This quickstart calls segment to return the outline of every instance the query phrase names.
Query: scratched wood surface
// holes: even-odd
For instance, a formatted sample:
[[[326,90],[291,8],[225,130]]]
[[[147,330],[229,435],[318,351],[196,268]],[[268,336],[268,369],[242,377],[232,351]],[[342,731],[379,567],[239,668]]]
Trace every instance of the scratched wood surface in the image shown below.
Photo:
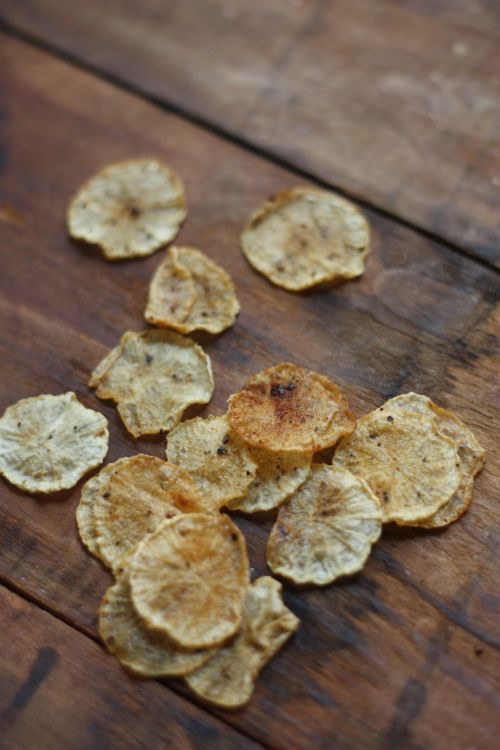
[[[77,187],[99,166],[115,160],[149,153],[168,162],[182,175],[187,189],[189,215],[178,242],[200,246],[227,268],[235,280],[243,311],[235,327],[214,340],[202,339],[214,365],[216,391],[206,413],[222,413],[228,395],[257,370],[281,360],[297,361],[329,374],[343,385],[358,415],[392,395],[414,388],[457,410],[488,450],[488,466],[477,482],[474,504],[464,519],[441,533],[387,530],[361,575],[328,589],[300,592],[286,586],[286,601],[303,622],[297,635],[265,670],[250,706],[236,714],[205,710],[263,746],[275,748],[372,748],[447,749],[457,747],[493,748],[498,736],[499,599],[495,558],[498,546],[497,486],[500,469],[498,445],[499,273],[387,217],[368,211],[375,244],[364,278],[336,289],[297,295],[274,288],[250,269],[238,249],[238,234],[249,212],[266,196],[297,181],[296,175],[29,45],[0,34],[1,147],[0,198],[0,362],[0,410],[23,396],[74,389],[84,403],[100,410],[109,418],[111,437],[109,461],[140,450],[162,456],[163,441],[135,441],[125,433],[112,405],[98,401],[85,385],[89,371],[126,329],[141,329],[148,281],[162,254],[143,260],[109,265],[96,251],[70,241],[64,232],[64,208]],[[81,488],[44,500],[25,495],[2,481],[0,488],[0,577],[6,586],[79,631],[82,638],[96,639],[96,609],[111,576],[82,549],[75,532],[74,514]],[[238,518],[247,537],[254,574],[265,573],[264,548],[269,525]],[[171,705],[177,693],[190,700],[180,683],[154,683],[155,699]],[[2,655],[21,684],[27,669],[5,650]],[[109,665],[109,657],[92,645],[92,658]],[[122,689],[135,696],[135,686],[124,675]],[[60,676],[61,706],[65,706],[65,681]],[[113,707],[106,706],[106,720],[113,721]],[[56,711],[56,693],[47,710]],[[93,703],[96,718],[105,710]]]
[[[7,23],[164,102],[173,105],[369,202],[424,228],[496,265],[500,264],[500,39],[500,3],[487,0],[304,0],[186,0],[182,2],[114,0],[106,3],[90,0],[76,5],[59,0],[3,0],[0,11]]]

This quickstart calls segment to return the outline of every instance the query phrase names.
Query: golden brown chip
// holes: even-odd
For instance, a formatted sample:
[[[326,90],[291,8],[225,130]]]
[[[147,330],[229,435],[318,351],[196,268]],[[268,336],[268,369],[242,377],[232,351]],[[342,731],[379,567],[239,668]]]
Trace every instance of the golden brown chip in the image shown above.
[[[247,703],[251,697],[259,672],[295,631],[299,624],[299,620],[282,602],[282,587],[278,581],[266,576],[255,580],[247,592],[241,629],[231,642],[221,647],[211,659],[186,678],[187,683],[192,690],[203,699],[220,707],[235,709]]]
[[[186,214],[186,206],[182,182],[171,169],[152,159],[139,159],[111,165],[101,170],[84,185],[70,203],[67,216],[68,229],[71,236],[100,246],[106,258],[110,260],[147,256],[174,239]]]
[[[243,252],[253,267],[280,287],[294,291],[306,289],[322,283],[348,279],[361,275],[364,270],[364,259],[369,251],[369,227],[367,221],[354,204],[334,193],[308,188],[296,188],[282,191],[270,199],[250,217],[241,237],[241,245]]]
[[[247,513],[251,513],[270,510],[277,507],[299,487],[306,479],[309,473],[312,459],[312,454],[286,454],[282,455],[252,448],[251,454],[257,465],[257,471],[256,476],[243,498],[236,498],[228,503],[228,507],[232,510],[237,510]]]
[[[130,561],[130,579],[134,606],[148,627],[164,632],[182,648],[209,648],[221,644],[235,633],[240,625],[244,601],[249,581],[249,566],[244,537],[227,515],[197,513],[180,515],[162,523],[158,528],[139,543]]]
[[[232,325],[239,310],[239,305],[231,278],[220,266],[196,249],[187,247],[171,247],[164,260],[157,270],[150,286],[149,297],[145,315],[146,320],[153,324],[167,327],[186,334],[196,330],[204,330],[214,334],[219,333]]]
[[[90,386],[97,386],[96,393],[101,398],[114,400],[118,405],[118,411],[129,432],[136,437],[169,430],[178,423],[185,409],[192,404],[203,404],[208,402],[212,396],[214,384],[210,359],[199,345],[189,339],[169,331],[149,330],[138,333],[129,331],[122,336],[117,355],[115,349],[98,365],[89,382]],[[108,365],[102,367],[107,359]]]
[[[151,533],[165,518],[172,518],[180,513],[211,512],[208,501],[199,492],[196,485],[187,472],[179,467],[152,456],[139,454],[118,461],[106,468],[105,479],[97,494],[93,508],[94,525],[97,535],[97,545],[104,562],[116,571],[124,555],[132,549],[146,534]]]
[[[334,445],[343,436],[353,432],[356,421],[338,386],[327,377],[294,364],[282,363],[256,374],[238,393],[231,396],[228,403],[228,415],[231,428],[251,446],[277,453],[312,453]]]
[[[50,493],[73,487],[84,474],[101,463],[107,453],[109,436],[106,418],[101,414],[82,405],[72,391],[61,395],[42,395],[21,400],[8,408],[0,420],[0,472],[14,485],[29,492],[40,493]]]
[[[184,468],[191,474],[204,496],[208,497],[219,508],[234,498],[242,496],[255,478],[257,467],[248,449],[238,437],[230,432],[227,415],[209,417],[205,419],[197,418],[180,423],[168,436],[167,449],[167,460]]]
[[[99,629],[100,635],[110,653],[114,654],[124,666],[143,676],[153,677],[186,675],[201,665],[214,654],[214,650],[184,650],[175,645],[166,635],[148,629],[137,613],[132,603],[128,570],[124,570],[117,579],[115,584],[107,590],[101,605],[99,615]]]
[[[267,544],[267,562],[273,573],[299,584],[327,585],[342,576],[354,574],[362,569],[369,555],[372,545],[380,537],[382,520],[381,508],[377,498],[365,482],[344,469],[335,469],[325,464],[314,464],[306,481],[281,507]]]
[[[424,415],[404,412],[391,414],[376,410],[358,421],[354,433],[340,442],[331,464],[335,467],[344,467],[365,480],[381,502],[384,523],[392,521],[402,525],[411,525],[428,518],[452,498],[458,487],[460,477],[459,470],[460,460],[453,441],[441,434],[436,428],[433,419]]]

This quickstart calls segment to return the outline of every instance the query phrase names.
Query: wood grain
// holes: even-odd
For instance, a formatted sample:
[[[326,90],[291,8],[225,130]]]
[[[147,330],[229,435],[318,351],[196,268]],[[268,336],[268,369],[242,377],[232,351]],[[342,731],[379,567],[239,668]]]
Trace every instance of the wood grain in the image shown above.
[[[89,0],[76,6],[56,0],[3,0],[2,13],[7,22],[146,93],[190,113],[318,177],[442,237],[493,264],[500,264],[500,139],[498,125],[500,118],[500,5],[486,0],[357,0],[313,0],[254,0],[187,0],[177,3],[154,0],[139,4],[124,0],[105,3]]]
[[[494,563],[498,539],[496,485],[500,472],[497,424],[498,404],[499,283],[494,271],[375,213],[367,213],[374,231],[374,247],[364,278],[336,289],[298,295],[276,289],[251,270],[238,249],[238,234],[249,212],[269,194],[296,181],[293,174],[26,45],[1,36],[0,87],[4,93],[1,131],[3,163],[0,175],[1,212],[0,410],[23,396],[74,389],[85,404],[101,410],[110,419],[111,443],[109,460],[141,450],[162,456],[163,441],[134,441],[124,431],[112,405],[98,401],[85,385],[90,370],[125,329],[141,329],[148,281],[162,253],[145,260],[108,264],[96,251],[70,241],[64,232],[64,210],[75,189],[99,166],[118,159],[150,153],[172,165],[185,179],[190,214],[178,242],[201,246],[233,275],[243,309],[235,327],[216,339],[201,338],[214,363],[216,391],[207,413],[222,413],[227,398],[254,372],[279,360],[293,360],[325,372],[343,384],[358,415],[400,391],[416,389],[457,410],[488,450],[488,466],[478,481],[474,504],[464,519],[442,533],[386,531],[362,575],[322,591],[286,590],[286,601],[302,620],[300,631],[263,673],[253,700],[243,712],[219,716],[263,744],[275,748],[397,748],[449,750],[457,738],[481,750],[493,749],[498,733],[498,586]],[[95,637],[96,608],[111,578],[82,548],[75,534],[74,514],[80,488],[43,501],[0,483],[0,577],[82,631]],[[254,574],[265,572],[264,549],[269,525],[239,518],[248,540]]]

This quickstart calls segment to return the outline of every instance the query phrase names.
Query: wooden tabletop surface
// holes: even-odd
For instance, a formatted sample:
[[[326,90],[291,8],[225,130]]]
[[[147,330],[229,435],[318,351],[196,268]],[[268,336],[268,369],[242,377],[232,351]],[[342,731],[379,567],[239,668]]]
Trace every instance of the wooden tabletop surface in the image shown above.
[[[253,373],[278,361],[294,361],[326,373],[343,386],[358,416],[398,393],[414,389],[457,411],[487,450],[487,466],[477,481],[472,507],[460,521],[443,531],[385,530],[362,574],[322,590],[285,589],[285,602],[302,620],[298,633],[264,671],[248,708],[226,713],[196,703],[180,681],[140,681],[129,677],[98,643],[96,612],[111,575],[85,553],[76,535],[74,514],[82,487],[41,500],[0,482],[0,750],[272,748],[278,750],[494,750],[500,734],[500,601],[498,579],[500,444],[499,439],[500,299],[500,5],[486,0],[208,0],[66,3],[61,0],[1,0],[0,11],[0,412],[21,397],[74,390],[83,403],[104,413],[110,422],[109,461],[140,451],[163,456],[164,440],[135,440],[125,432],[113,405],[97,400],[86,384],[89,372],[125,330],[141,330],[148,282],[162,255],[111,265],[95,250],[69,240],[63,223],[67,203],[81,183],[103,164],[147,154],[169,163],[185,181],[189,212],[177,242],[203,248],[232,274],[243,309],[234,328],[216,338],[198,337],[213,361],[216,386],[213,401],[201,414],[223,413],[227,397]],[[238,248],[239,233],[250,212],[276,190],[300,184],[332,187],[359,201],[373,228],[373,249],[363,278],[333,289],[295,295],[274,287],[250,268]],[[270,523],[236,518],[245,533],[255,576],[266,572],[264,552]]]

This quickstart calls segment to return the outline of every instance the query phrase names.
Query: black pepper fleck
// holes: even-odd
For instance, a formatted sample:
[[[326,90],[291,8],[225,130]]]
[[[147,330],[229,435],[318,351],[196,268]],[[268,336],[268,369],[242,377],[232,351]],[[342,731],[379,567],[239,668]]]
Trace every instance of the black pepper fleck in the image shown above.
[[[221,446],[217,448],[217,453],[218,455],[222,455],[227,454],[227,449],[222,446]]]

